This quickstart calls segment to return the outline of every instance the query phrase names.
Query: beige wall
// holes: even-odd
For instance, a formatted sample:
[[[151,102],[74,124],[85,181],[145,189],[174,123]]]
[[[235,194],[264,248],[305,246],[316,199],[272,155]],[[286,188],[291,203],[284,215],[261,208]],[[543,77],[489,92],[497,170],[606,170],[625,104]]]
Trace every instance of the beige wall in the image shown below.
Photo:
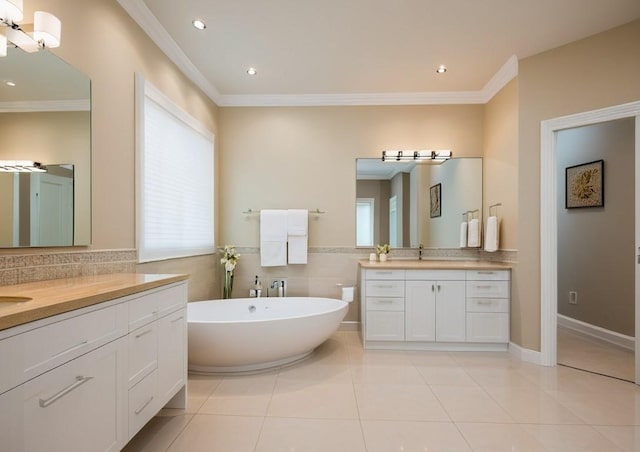
[[[627,25],[520,61],[518,83],[519,100],[518,117],[519,138],[518,163],[518,263],[515,269],[512,293],[512,341],[528,349],[540,350],[540,121],[552,118],[640,100],[640,19]]]
[[[318,208],[327,212],[309,222],[309,243],[310,247],[355,247],[355,158],[360,157],[380,157],[383,149],[451,148],[456,156],[481,156],[483,139],[483,105],[458,105],[452,106],[252,108],[221,108],[221,147],[220,178],[223,195],[220,201],[220,231],[223,242],[242,246],[259,246],[258,218],[241,214],[245,209],[288,208]]]
[[[6,174],[0,174],[0,243],[12,243],[13,237],[13,189],[14,179],[13,174],[8,173]]]

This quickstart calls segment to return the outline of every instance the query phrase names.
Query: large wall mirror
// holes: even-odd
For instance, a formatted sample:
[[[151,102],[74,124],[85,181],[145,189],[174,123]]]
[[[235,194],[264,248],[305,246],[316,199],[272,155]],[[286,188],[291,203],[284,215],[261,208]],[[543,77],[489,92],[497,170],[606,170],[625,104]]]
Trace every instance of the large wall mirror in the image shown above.
[[[10,47],[7,57],[0,57],[0,134],[2,141],[0,148],[0,160],[27,160],[39,162],[47,169],[46,173],[22,173],[0,172],[0,248],[71,246],[87,245],[91,242],[91,82],[88,77],[48,51],[29,53]]]
[[[356,160],[356,247],[369,247],[388,242],[392,248],[415,248],[421,244],[428,248],[458,248],[460,244],[460,224],[463,220],[463,214],[474,211],[473,216],[482,220],[482,158],[454,158],[439,164],[408,162],[383,162],[379,159],[364,158]]]

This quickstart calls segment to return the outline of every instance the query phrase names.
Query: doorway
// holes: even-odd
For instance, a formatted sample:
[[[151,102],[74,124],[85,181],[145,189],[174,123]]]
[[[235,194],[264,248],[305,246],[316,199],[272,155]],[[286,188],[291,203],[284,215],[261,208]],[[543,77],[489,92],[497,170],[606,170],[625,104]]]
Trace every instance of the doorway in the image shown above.
[[[541,244],[540,248],[541,256],[541,342],[540,365],[555,366],[557,362],[558,271],[558,237],[557,198],[558,194],[556,152],[557,133],[562,130],[625,118],[635,118],[635,193],[639,193],[640,172],[640,101],[628,104],[542,121],[541,126]],[[635,346],[635,381],[640,383],[640,349],[637,345],[640,331],[640,276],[639,265],[635,265],[634,274],[635,292],[634,296],[635,316],[634,328]],[[634,251],[640,250],[640,196],[636,196],[634,210],[635,225]],[[640,252],[634,252],[634,262]]]

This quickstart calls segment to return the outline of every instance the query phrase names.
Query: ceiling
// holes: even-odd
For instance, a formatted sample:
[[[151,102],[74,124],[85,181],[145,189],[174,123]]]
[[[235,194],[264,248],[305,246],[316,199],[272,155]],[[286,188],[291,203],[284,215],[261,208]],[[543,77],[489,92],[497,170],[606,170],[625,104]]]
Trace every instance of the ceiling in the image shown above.
[[[609,29],[640,17],[640,0],[325,0],[318,2],[303,0],[180,0],[117,0],[161,48],[219,105],[351,105],[449,103],[482,103],[517,74],[517,60]],[[204,31],[196,30],[191,24],[196,17],[208,24]],[[442,63],[449,69],[445,74],[437,74],[435,70]],[[245,70],[255,66],[258,75],[249,76]]]

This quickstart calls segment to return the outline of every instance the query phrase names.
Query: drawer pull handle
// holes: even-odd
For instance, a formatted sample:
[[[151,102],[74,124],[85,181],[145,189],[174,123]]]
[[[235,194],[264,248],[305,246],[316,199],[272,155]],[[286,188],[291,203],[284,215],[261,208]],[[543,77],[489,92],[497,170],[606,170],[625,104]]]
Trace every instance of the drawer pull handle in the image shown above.
[[[388,275],[392,274],[392,271],[376,271],[375,274],[378,275]]]
[[[493,271],[479,271],[476,273],[486,275],[492,275],[496,273]]]
[[[70,385],[51,397],[47,399],[39,399],[39,407],[45,408],[51,405],[61,398],[73,391],[95,377],[76,376],[74,383]]]
[[[151,329],[149,329],[145,331],[135,335],[136,340],[137,339],[142,337],[146,335],[147,334],[151,333],[153,330]]]
[[[493,302],[489,300],[480,300],[476,302],[480,305],[489,305],[493,304]]]
[[[376,300],[380,303],[393,303],[393,300],[386,300],[382,299],[380,300]]]
[[[56,358],[60,356],[70,352],[85,345],[90,341],[86,340],[85,340],[81,342],[60,352],[52,357],[52,358]]]
[[[490,285],[477,285],[477,288],[480,289],[490,289],[493,287]]]
[[[392,289],[393,287],[393,285],[376,285],[373,287],[377,288],[382,289]]]
[[[175,323],[176,322],[184,319],[184,316],[181,316],[175,319],[171,320],[171,323]]]
[[[141,413],[151,402],[154,398],[155,397],[151,396],[150,397],[141,407],[136,410],[135,409],[135,414],[137,415]]]
[[[435,292],[435,287],[432,283],[431,288],[432,292]]]

